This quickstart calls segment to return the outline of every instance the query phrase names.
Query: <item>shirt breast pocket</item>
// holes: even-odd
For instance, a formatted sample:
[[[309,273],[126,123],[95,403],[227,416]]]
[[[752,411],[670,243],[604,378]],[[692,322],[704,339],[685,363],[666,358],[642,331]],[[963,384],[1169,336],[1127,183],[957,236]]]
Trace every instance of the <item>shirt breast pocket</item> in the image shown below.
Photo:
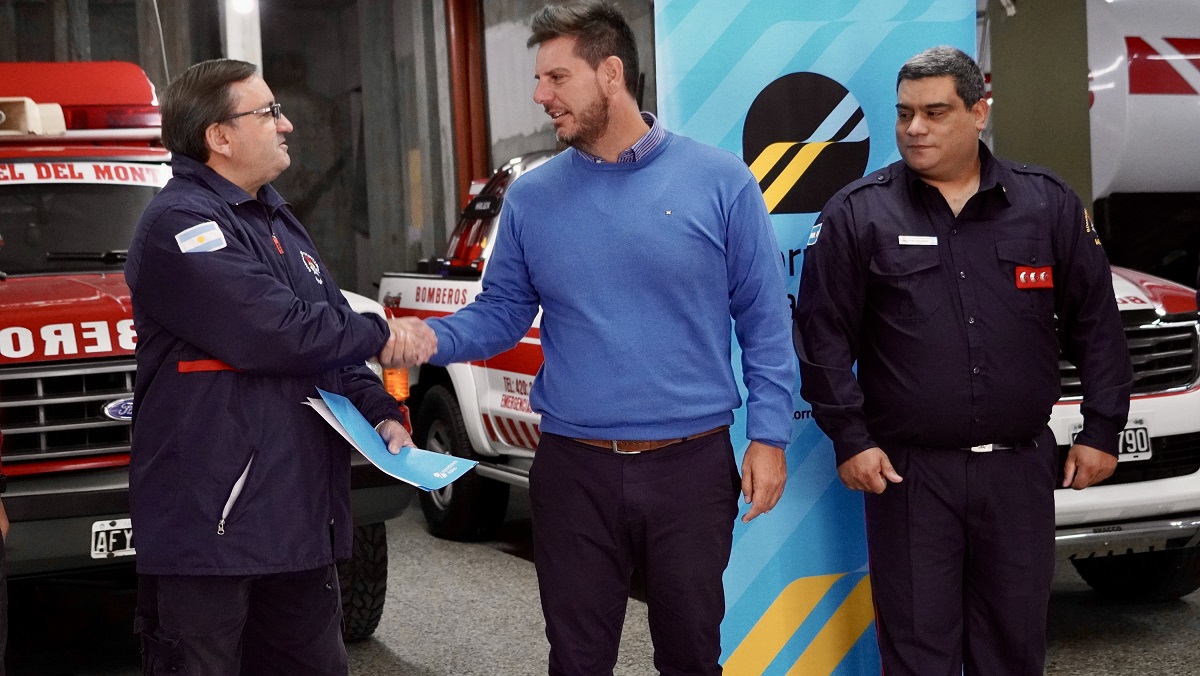
[[[937,247],[909,247],[880,249],[872,254],[869,268],[871,273],[870,306],[883,317],[900,322],[923,322],[939,309],[943,296],[940,283],[941,261]]]
[[[1000,269],[1005,277],[1001,283],[1004,287],[1002,296],[1015,311],[1045,319],[1052,319],[1054,314],[1054,285],[1058,281],[1053,279],[1052,271],[1055,261],[1052,244],[1048,239],[1023,238],[996,241],[996,253]],[[1023,289],[1019,283],[1021,271],[1032,273],[1047,271],[1051,273],[1039,284],[1027,283]]]

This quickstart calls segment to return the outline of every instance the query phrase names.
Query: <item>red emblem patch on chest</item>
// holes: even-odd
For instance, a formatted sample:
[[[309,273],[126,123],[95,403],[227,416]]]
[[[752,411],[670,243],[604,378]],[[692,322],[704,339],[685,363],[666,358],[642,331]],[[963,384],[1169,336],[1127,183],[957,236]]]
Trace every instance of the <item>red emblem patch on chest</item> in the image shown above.
[[[1042,267],[1018,266],[1015,271],[1015,281],[1017,289],[1040,289],[1044,288],[1049,289],[1054,287],[1053,283],[1052,268],[1049,266]]]

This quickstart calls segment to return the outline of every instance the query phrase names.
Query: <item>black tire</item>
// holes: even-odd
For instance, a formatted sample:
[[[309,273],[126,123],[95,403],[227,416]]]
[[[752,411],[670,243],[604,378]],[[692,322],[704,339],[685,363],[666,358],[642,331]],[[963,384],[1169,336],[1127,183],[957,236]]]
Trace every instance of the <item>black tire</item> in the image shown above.
[[[1200,548],[1186,548],[1074,560],[1072,562],[1083,580],[1098,593],[1118,600],[1144,602],[1157,602],[1177,599],[1200,589]]]
[[[343,638],[345,642],[354,642],[366,639],[374,633],[380,621],[386,597],[387,581],[387,550],[386,529],[384,523],[375,523],[355,527],[354,533],[352,559],[338,563],[338,573],[342,598],[343,620]]]
[[[458,541],[477,541],[492,538],[503,522],[509,498],[509,485],[482,477],[475,471],[471,471],[440,491],[420,492],[420,501],[429,532],[439,538]],[[429,389],[422,398],[414,427],[414,442],[421,448],[473,460],[481,459],[473,451],[459,406],[453,392],[446,386],[438,385]]]

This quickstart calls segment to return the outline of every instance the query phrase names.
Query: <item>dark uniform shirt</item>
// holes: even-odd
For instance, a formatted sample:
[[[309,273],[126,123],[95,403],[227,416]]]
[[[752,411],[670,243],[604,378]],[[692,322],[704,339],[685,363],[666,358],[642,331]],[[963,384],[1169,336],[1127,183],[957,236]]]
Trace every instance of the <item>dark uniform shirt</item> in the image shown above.
[[[795,345],[800,359],[803,398],[811,403],[817,424],[832,438],[838,463],[868,448],[894,443],[951,448],[1034,439],[1044,429],[1060,392],[1059,350],[1077,366],[1082,380],[1084,426],[1075,441],[1113,453],[1127,417],[1132,370],[1106,256],[1076,194],[1048,171],[995,158],[982,143],[980,188],[956,218],[942,195],[899,161],[848,186],[832,198],[819,218],[815,238],[806,251],[794,326]]]

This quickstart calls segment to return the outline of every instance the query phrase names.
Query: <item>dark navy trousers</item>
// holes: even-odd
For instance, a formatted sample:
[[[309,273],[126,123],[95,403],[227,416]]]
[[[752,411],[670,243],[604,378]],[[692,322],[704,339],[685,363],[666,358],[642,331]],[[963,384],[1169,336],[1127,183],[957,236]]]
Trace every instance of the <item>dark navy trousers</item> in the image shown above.
[[[348,658],[342,639],[341,594],[334,564],[306,571],[253,576],[140,576],[136,632],[141,634],[143,673],[148,676],[347,676]]]
[[[635,455],[623,455],[544,432],[529,476],[535,564],[550,647],[549,672],[550,676],[611,676],[615,664],[634,567],[644,572],[649,626],[654,648],[654,666],[664,676],[706,676],[720,674],[720,624],[724,614],[723,572],[729,561],[740,480],[728,432],[721,432]]]
[[[881,495],[865,494],[871,582],[876,605],[878,638],[885,675],[897,676],[1042,676],[1045,661],[1047,612],[1054,567],[1054,496],[1058,456],[1052,433],[1047,429],[1036,440],[1013,449],[980,453],[959,449],[934,449],[895,445],[882,446],[903,482],[889,485]]]

